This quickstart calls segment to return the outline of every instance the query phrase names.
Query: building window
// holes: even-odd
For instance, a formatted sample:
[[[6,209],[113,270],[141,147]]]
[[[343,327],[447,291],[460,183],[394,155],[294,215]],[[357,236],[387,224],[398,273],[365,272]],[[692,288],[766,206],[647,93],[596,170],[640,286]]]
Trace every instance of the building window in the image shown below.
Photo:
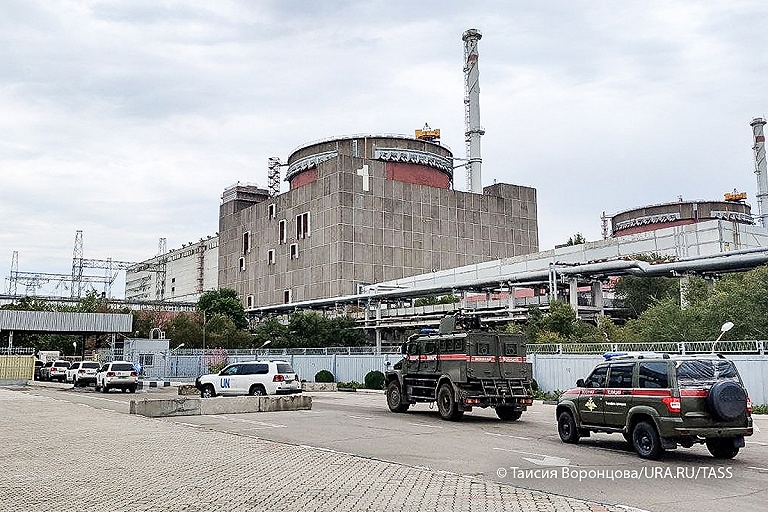
[[[310,215],[308,211],[304,213],[296,216],[296,239],[302,239],[310,235]]]
[[[275,251],[274,249],[270,249],[269,251],[268,249],[268,264],[271,265],[275,264],[276,259],[275,256]]]
[[[279,243],[284,244],[282,243],[286,243],[287,235],[287,231],[286,220],[280,220],[278,226],[278,235]]]
[[[268,207],[268,218],[270,219],[274,219],[276,215],[276,209],[275,204],[269,204]]]
[[[248,295],[246,298],[247,309],[248,308],[252,308],[253,306],[253,299],[254,299],[253,295]]]
[[[151,354],[139,354],[139,362],[142,367],[153,366],[153,362],[154,354],[149,353]]]
[[[251,249],[250,236],[250,231],[248,231],[243,233],[242,248],[242,253],[245,254],[249,253]]]
[[[240,257],[239,260],[239,265],[240,271],[244,271],[246,268],[245,258],[244,257]]]
[[[284,303],[290,303],[292,299],[292,297],[291,290],[287,289],[289,290],[284,290]]]
[[[294,244],[296,243],[290,245],[290,259],[298,259],[298,244]]]

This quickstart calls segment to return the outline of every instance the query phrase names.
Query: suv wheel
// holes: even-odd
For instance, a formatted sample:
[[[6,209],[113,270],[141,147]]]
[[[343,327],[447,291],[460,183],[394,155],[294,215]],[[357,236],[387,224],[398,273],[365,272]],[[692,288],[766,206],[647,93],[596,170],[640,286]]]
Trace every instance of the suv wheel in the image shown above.
[[[463,411],[458,410],[458,405],[455,401],[452,386],[448,383],[444,383],[439,388],[437,396],[437,404],[439,413],[443,419],[454,421],[459,420],[463,415]]]
[[[575,422],[573,415],[568,411],[563,411],[558,417],[558,434],[563,442],[574,444],[578,443],[580,437]]]
[[[739,453],[739,447],[736,446],[733,438],[711,438],[706,440],[706,444],[707,448],[713,457],[720,459],[732,459]]]
[[[399,413],[406,412],[409,408],[410,404],[404,403],[400,385],[398,381],[394,380],[387,386],[386,397],[388,406],[391,411]]]
[[[109,391],[109,389],[107,385],[105,383],[100,390],[104,393],[108,393]]]
[[[522,411],[515,411],[513,407],[509,406],[497,406],[495,409],[497,416],[503,421],[514,421],[519,420],[522,414]]]
[[[637,454],[642,458],[656,460],[660,458],[663,452],[659,435],[654,426],[646,421],[641,421],[634,426],[632,433],[632,444]]]
[[[201,397],[204,398],[211,398],[216,396],[216,394],[214,388],[211,384],[208,384],[204,385],[201,391]]]
[[[259,385],[255,385],[250,388],[249,394],[253,396],[264,396],[267,394],[266,391],[263,386]]]

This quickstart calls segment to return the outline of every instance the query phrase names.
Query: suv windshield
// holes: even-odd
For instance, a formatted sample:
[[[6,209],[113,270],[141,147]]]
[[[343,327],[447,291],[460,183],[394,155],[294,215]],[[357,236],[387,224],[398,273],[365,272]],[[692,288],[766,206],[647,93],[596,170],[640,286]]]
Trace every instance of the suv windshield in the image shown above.
[[[81,364],[81,368],[84,368],[97,369],[100,367],[99,363],[94,361],[95,362],[84,362]]]
[[[681,387],[698,387],[709,384],[719,380],[728,380],[739,381],[738,375],[735,367],[732,362],[724,360],[693,360],[680,362],[677,367],[677,376],[678,382]]]
[[[114,371],[133,371],[133,366],[129,363],[116,363],[112,365],[111,370]]]

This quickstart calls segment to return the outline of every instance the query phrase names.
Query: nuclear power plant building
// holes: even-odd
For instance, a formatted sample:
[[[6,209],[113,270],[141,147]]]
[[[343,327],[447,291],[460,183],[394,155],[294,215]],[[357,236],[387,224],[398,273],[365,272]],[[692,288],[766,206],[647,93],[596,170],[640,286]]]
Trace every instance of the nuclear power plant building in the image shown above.
[[[290,191],[279,194],[279,160],[271,159],[270,189],[238,184],[223,191],[219,223],[219,287],[236,289],[247,309],[277,304],[355,294],[361,286],[503,258],[538,252],[537,202],[535,188],[499,183],[484,188],[482,194],[452,190],[454,162],[451,151],[437,142],[397,135],[356,135],[310,143],[295,150],[288,158],[285,176]]]

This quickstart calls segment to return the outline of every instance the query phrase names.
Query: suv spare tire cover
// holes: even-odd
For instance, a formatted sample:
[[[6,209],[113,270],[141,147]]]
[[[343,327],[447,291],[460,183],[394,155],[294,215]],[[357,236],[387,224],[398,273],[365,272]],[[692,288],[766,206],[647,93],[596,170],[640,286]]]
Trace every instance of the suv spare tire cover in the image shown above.
[[[710,411],[718,417],[724,420],[732,420],[738,418],[746,410],[746,393],[743,387],[739,384],[733,381],[721,381],[714,384],[709,391],[707,400],[710,407]]]

